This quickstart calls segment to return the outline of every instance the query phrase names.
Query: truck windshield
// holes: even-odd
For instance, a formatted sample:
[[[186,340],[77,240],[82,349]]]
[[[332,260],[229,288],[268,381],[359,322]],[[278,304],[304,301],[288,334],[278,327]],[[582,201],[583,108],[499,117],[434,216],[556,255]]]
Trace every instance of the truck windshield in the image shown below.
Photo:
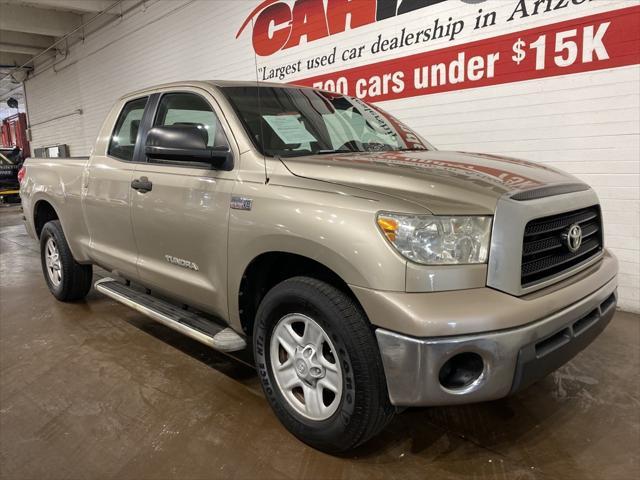
[[[286,157],[337,153],[383,151],[430,150],[435,149],[416,133],[379,108],[352,97],[304,88],[290,87],[243,86],[239,87],[223,87],[222,91],[228,98],[256,146],[264,155]]]

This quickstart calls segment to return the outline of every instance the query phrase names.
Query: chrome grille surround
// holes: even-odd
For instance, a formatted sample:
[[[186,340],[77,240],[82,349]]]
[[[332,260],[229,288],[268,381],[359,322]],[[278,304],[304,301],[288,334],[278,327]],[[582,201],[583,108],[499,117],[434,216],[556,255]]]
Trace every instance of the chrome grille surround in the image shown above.
[[[575,274],[600,260],[604,252],[604,245],[600,252],[575,265],[551,277],[522,286],[521,282],[523,247],[523,238],[526,226],[532,220],[570,212],[594,206],[600,206],[596,193],[591,189],[525,201],[518,201],[510,198],[509,194],[505,194],[498,200],[493,225],[491,244],[488,263],[487,285],[491,287],[519,297],[561,281]]]

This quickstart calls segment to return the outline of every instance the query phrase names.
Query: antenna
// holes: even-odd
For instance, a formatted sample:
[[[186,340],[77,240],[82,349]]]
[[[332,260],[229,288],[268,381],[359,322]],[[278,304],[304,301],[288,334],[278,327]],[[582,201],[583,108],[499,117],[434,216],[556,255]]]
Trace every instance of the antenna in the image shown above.
[[[254,48],[254,59],[256,78],[256,87],[258,103],[259,119],[260,136],[260,140],[262,148],[261,150],[264,152],[264,125],[262,112],[262,108],[261,95],[260,90],[258,68],[257,55]],[[267,167],[266,163],[267,161],[264,153],[262,153],[265,177],[265,184],[269,184],[269,179]],[[252,25],[252,30],[254,27],[254,18],[251,19]]]

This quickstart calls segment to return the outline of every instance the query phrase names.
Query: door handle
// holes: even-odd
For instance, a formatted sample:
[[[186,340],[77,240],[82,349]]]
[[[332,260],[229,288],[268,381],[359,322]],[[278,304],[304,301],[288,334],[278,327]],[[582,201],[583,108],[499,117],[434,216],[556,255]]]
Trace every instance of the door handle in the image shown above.
[[[136,179],[131,182],[131,188],[135,189],[141,193],[146,193],[152,190],[153,183],[145,176],[144,176],[139,179]]]

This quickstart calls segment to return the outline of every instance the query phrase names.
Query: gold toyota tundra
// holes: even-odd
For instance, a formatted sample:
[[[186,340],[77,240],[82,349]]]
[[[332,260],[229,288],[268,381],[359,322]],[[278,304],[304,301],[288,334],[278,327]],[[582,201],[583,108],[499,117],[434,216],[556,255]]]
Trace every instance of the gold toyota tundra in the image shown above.
[[[376,106],[348,96],[288,85],[214,81],[173,83],[136,92],[120,98],[106,118],[90,158],[28,159],[20,176],[27,230],[40,241],[42,268],[50,291],[60,301],[81,300],[92,287],[92,264],[107,270],[113,277],[98,279],[94,287],[105,295],[218,350],[229,352],[251,349],[267,400],[285,427],[304,442],[330,453],[354,448],[380,431],[400,407],[467,403],[497,399],[516,392],[561,366],[598,336],[613,316],[616,304],[617,260],[604,248],[601,210],[594,190],[575,178],[545,165],[483,154],[439,151],[405,125]]]

